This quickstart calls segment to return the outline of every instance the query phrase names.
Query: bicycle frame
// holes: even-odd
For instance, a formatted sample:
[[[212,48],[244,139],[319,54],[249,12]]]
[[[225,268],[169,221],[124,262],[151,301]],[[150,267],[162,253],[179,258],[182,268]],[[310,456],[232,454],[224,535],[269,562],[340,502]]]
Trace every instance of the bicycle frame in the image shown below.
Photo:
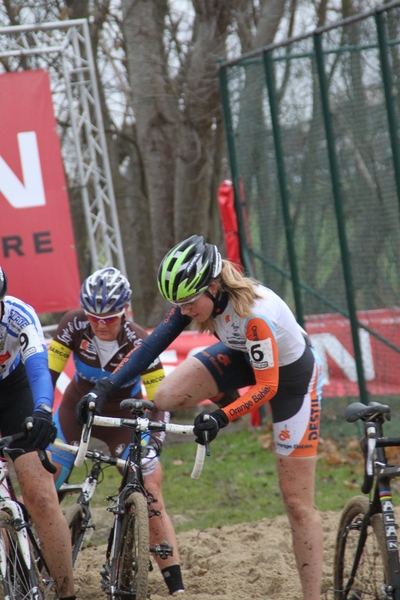
[[[39,573],[37,566],[38,562],[48,571],[48,569],[32,531],[23,505],[16,498],[8,468],[8,461],[4,455],[4,451],[8,451],[10,444],[26,437],[24,433],[19,433],[0,439],[0,528],[2,532],[0,539],[0,572],[6,598],[19,598],[23,596],[24,600],[40,600],[42,596],[39,586],[50,589],[54,583],[51,578],[46,581]],[[40,451],[39,455],[45,468],[51,471],[54,470],[45,452]],[[35,557],[31,552],[35,551]]]
[[[391,480],[400,475],[400,466],[388,465],[385,448],[391,446],[400,446],[400,437],[383,437],[383,431],[384,415],[389,412],[389,407],[372,403],[367,407],[357,402],[347,408],[347,420],[353,422],[359,418],[364,419],[365,435],[367,447],[363,448],[365,456],[365,476],[361,491],[365,494],[372,492],[369,502],[369,508],[363,517],[357,546],[350,574],[343,591],[343,597],[346,598],[353,585],[362,556],[367,537],[367,530],[373,516],[378,514],[382,515],[387,553],[391,576],[391,585],[387,586],[385,597],[391,600],[400,600],[400,565],[396,532],[398,527],[395,520],[391,486]],[[365,416],[358,416],[357,408],[360,414]]]
[[[115,466],[124,469],[127,461],[109,456],[98,450],[93,450],[86,453],[86,459],[92,461],[92,466],[85,479],[81,484],[73,484],[63,483],[58,492],[61,503],[63,497],[71,493],[75,493],[79,494],[75,503],[81,507],[82,513],[82,519],[79,524],[80,530],[73,539],[73,553],[72,560],[74,565],[83,542],[87,529],[96,527],[90,523],[91,519],[90,504],[99,482],[99,478],[106,466]],[[65,444],[57,440],[52,445],[59,449],[70,453],[76,455],[78,451],[78,447]],[[69,523],[70,527],[73,524]]]
[[[400,600],[400,566],[398,550],[398,544],[396,532],[398,527],[396,523],[395,519],[391,487],[391,479],[400,475],[400,466],[388,466],[385,449],[377,444],[385,443],[382,430],[382,423],[376,423],[377,427],[377,439],[376,458],[375,465],[377,469],[376,482],[373,498],[371,504],[371,515],[381,512],[383,517],[385,534],[389,558],[393,581],[394,600]],[[398,439],[399,444],[400,446],[400,439]]]
[[[9,477],[8,462],[6,458],[0,455],[0,510],[5,510],[9,512],[17,526],[15,529],[22,555],[26,565],[30,570],[32,563],[27,530],[29,525],[25,520],[22,508],[13,496],[13,489]],[[0,543],[0,569],[4,578],[5,572],[7,560],[7,555],[6,548]]]
[[[77,502],[83,505],[89,504],[93,496],[97,486],[99,477],[103,470],[101,464],[103,463],[107,466],[115,466],[122,469],[126,468],[126,461],[109,456],[98,450],[86,451],[85,459],[90,459],[93,463],[90,471],[82,484],[73,484],[63,483],[58,491],[59,495],[63,496],[69,493],[80,493]],[[57,440],[51,445],[56,448],[70,453],[76,455],[79,447],[66,444]]]
[[[148,585],[147,581],[150,562],[150,552],[164,558],[172,554],[172,548],[166,543],[151,547],[149,543],[149,532],[148,519],[160,513],[151,509],[151,504],[157,501],[145,488],[142,467],[142,434],[148,435],[152,432],[168,431],[184,434],[193,434],[193,426],[178,425],[169,423],[153,422],[143,417],[146,409],[150,410],[154,407],[150,401],[129,399],[121,402],[121,407],[130,407],[133,419],[95,416],[92,411],[93,407],[89,406],[88,420],[82,431],[81,443],[75,459],[75,466],[81,466],[87,453],[92,425],[129,428],[132,434],[126,466],[117,496],[107,498],[115,503],[108,510],[114,514],[114,523],[110,533],[106,555],[106,562],[101,572],[103,589],[113,600],[124,598],[143,600],[148,597],[147,593]],[[205,446],[198,445],[195,465],[192,472],[192,478],[199,478],[205,455]]]
[[[148,518],[159,516],[159,512],[151,508],[151,504],[158,501],[153,495],[149,493],[145,487],[142,466],[142,433],[148,434],[151,423],[146,419],[142,419],[148,423],[140,423],[140,417],[136,419],[121,419],[119,426],[128,427],[131,431],[131,439],[125,468],[115,505],[107,509],[114,514],[114,522],[109,539],[106,554],[106,558],[109,569],[109,579],[106,567],[104,571],[103,587],[107,592],[109,581],[111,585],[109,591],[112,598],[115,591],[111,583],[116,580],[117,576],[116,570],[119,562],[120,540],[123,533],[123,525],[127,502],[129,497],[136,492],[143,496],[147,505]],[[164,559],[173,553],[172,548],[166,544],[158,547],[149,547],[149,552],[160,555]],[[105,424],[107,418],[101,418],[95,417],[93,423],[97,425],[100,420]],[[157,454],[155,452],[154,460]]]

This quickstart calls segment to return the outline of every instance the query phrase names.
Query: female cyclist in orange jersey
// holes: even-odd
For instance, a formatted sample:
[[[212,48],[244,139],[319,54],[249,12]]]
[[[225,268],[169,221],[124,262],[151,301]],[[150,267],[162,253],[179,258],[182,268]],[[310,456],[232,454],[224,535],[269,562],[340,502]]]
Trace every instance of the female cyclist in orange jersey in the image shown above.
[[[279,481],[286,510],[291,526],[294,552],[302,588],[303,600],[319,600],[322,575],[323,539],[321,520],[314,503],[315,468],[318,442],[321,392],[321,371],[316,353],[286,303],[271,290],[251,279],[240,274],[231,262],[222,259],[216,247],[204,242],[203,236],[193,236],[174,247],[164,258],[159,267],[158,282],[160,293],[173,304],[162,322],[144,342],[119,365],[109,379],[100,381],[88,395],[82,398],[77,408],[77,418],[82,423],[86,414],[88,402],[94,399],[98,413],[111,393],[149,364],[192,322],[200,332],[209,331],[220,341],[182,362],[159,386],[153,402],[161,411],[193,407],[203,400],[221,395],[220,407],[205,418],[206,410],[194,418],[196,441],[204,445],[206,431],[210,442],[216,437],[220,428],[266,402],[271,406]],[[232,390],[249,386],[249,390],[240,397],[232,400]]]

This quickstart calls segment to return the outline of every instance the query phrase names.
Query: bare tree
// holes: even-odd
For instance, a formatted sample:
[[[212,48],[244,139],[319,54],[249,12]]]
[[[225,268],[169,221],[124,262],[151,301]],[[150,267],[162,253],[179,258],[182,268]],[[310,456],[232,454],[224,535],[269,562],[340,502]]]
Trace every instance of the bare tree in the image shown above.
[[[167,250],[181,239],[195,233],[204,234],[208,240],[221,244],[222,238],[215,192],[222,177],[222,165],[226,155],[219,88],[217,59],[227,57],[227,39],[234,34],[243,44],[238,43],[237,53],[247,49],[250,38],[253,45],[272,40],[284,12],[285,0],[187,0],[180,11],[172,0],[43,0],[40,4],[32,0],[22,3],[0,0],[0,17],[4,24],[21,24],[27,19],[39,22],[87,17],[90,23],[93,51],[96,58],[101,99],[128,275],[134,290],[133,304],[136,318],[148,326],[155,325],[166,308],[157,291],[156,276],[158,264]],[[77,196],[70,192],[75,229],[81,239],[83,235],[81,213]],[[81,276],[85,276],[89,267],[83,243],[80,253]],[[244,36],[236,34],[246,29],[247,43]],[[21,64],[16,68],[32,68]]]

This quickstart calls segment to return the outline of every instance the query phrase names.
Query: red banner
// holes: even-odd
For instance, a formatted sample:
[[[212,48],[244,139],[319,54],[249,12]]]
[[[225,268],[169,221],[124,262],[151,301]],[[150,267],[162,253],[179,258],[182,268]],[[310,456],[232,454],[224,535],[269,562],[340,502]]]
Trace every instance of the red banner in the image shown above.
[[[218,189],[218,202],[221,219],[223,227],[227,258],[241,269],[242,269],[240,250],[239,235],[237,217],[234,204],[234,194],[233,185],[230,180],[224,180],[220,185]]]
[[[400,348],[400,308],[395,307],[388,309],[361,311],[357,313],[358,320],[370,330],[360,329],[359,336],[365,382],[367,389],[371,395],[385,395],[398,394],[400,389],[400,353],[373,335],[372,331],[395,347]],[[322,362],[324,378],[323,397],[355,396],[359,395],[356,366],[349,320],[336,314],[322,314],[322,315],[306,317],[306,328]]]
[[[39,70],[4,74],[0,75],[0,263],[4,269],[9,280],[8,293],[19,297],[33,306],[38,313],[59,312],[77,307],[80,285],[65,177],[53,109],[49,77],[46,71]]]
[[[306,328],[322,362],[324,384],[322,397],[355,397],[359,395],[357,375],[349,320],[336,314],[324,314],[306,317]],[[374,396],[398,394],[400,389],[400,354],[365,330],[360,329],[360,343],[363,361],[364,375],[368,391]],[[187,357],[216,342],[216,338],[210,335],[184,331],[161,356],[165,371],[167,375]],[[358,312],[358,318],[363,324],[395,346],[400,347],[400,308]],[[59,381],[56,402],[60,400],[62,391],[74,373],[74,366],[71,357],[65,371]]]

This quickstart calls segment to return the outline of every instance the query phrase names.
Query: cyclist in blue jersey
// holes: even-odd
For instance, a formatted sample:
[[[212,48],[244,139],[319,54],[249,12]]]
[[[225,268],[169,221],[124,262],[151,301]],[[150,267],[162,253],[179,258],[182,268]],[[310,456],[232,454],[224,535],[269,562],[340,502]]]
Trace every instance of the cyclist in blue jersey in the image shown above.
[[[76,372],[64,391],[62,401],[54,416],[58,432],[57,437],[62,441],[70,444],[79,443],[81,432],[74,415],[77,404],[82,396],[92,390],[96,382],[108,376],[130,351],[139,347],[148,336],[146,330],[136,323],[125,318],[125,311],[132,295],[129,282],[118,269],[111,267],[97,270],[83,282],[80,295],[81,309],[68,311],[62,318],[49,348],[49,367],[54,387],[72,353]],[[158,433],[143,442],[147,447],[148,454],[142,461],[145,486],[155,499],[152,508],[160,513],[160,518],[151,518],[149,522],[151,546],[156,546],[165,540],[173,549],[173,555],[165,558],[155,555],[156,561],[171,595],[181,593],[184,589],[176,537],[172,522],[166,510],[162,494],[162,470],[159,456],[166,433]],[[129,409],[120,409],[120,401],[128,397],[143,398],[141,386],[143,381],[148,400],[153,400],[158,386],[164,378],[164,371],[160,359],[156,356],[150,365],[124,384],[109,400],[103,408],[103,413],[109,417],[132,418]],[[131,434],[128,429],[107,428],[93,426],[93,437],[106,443],[112,456],[127,458]],[[58,470],[56,478],[57,489],[67,479],[72,469],[74,458],[70,453],[52,449],[52,459]],[[169,412],[154,410],[149,417],[154,421],[169,421]]]
[[[55,583],[59,599],[71,600],[75,599],[72,569],[72,552],[68,525],[60,508],[52,476],[42,465],[36,450],[45,450],[50,441],[54,440],[56,430],[52,420],[53,388],[48,367],[47,351],[42,329],[38,318],[33,308],[24,302],[7,294],[7,277],[0,266],[0,427],[2,437],[26,430],[24,423],[28,417],[33,417],[33,425],[26,440],[21,441],[10,453],[18,480],[25,505],[36,528],[43,554]]]
[[[268,402],[271,409],[273,425],[277,469],[282,496],[291,527],[294,554],[301,583],[303,600],[321,600],[323,537],[321,519],[314,502],[315,476],[319,435],[320,404],[322,388],[322,371],[319,359],[305,331],[301,328],[287,304],[269,288],[239,272],[231,262],[222,259],[216,246],[206,243],[202,236],[193,235],[177,245],[166,254],[158,269],[158,283],[160,294],[172,304],[164,319],[138,349],[130,353],[107,380],[102,380],[77,404],[77,418],[82,421],[87,411],[88,403],[94,400],[96,412],[100,413],[109,395],[147,366],[158,355],[191,323],[201,332],[207,331],[215,335],[216,341],[195,355],[187,357],[158,387],[154,401],[158,409],[167,410],[194,407],[203,400],[224,393],[223,398],[215,400],[219,407],[210,414],[205,411],[195,417],[194,430],[197,443],[204,444],[207,437],[211,442],[221,429],[239,417]],[[247,388],[240,397],[232,397],[231,390]]]

